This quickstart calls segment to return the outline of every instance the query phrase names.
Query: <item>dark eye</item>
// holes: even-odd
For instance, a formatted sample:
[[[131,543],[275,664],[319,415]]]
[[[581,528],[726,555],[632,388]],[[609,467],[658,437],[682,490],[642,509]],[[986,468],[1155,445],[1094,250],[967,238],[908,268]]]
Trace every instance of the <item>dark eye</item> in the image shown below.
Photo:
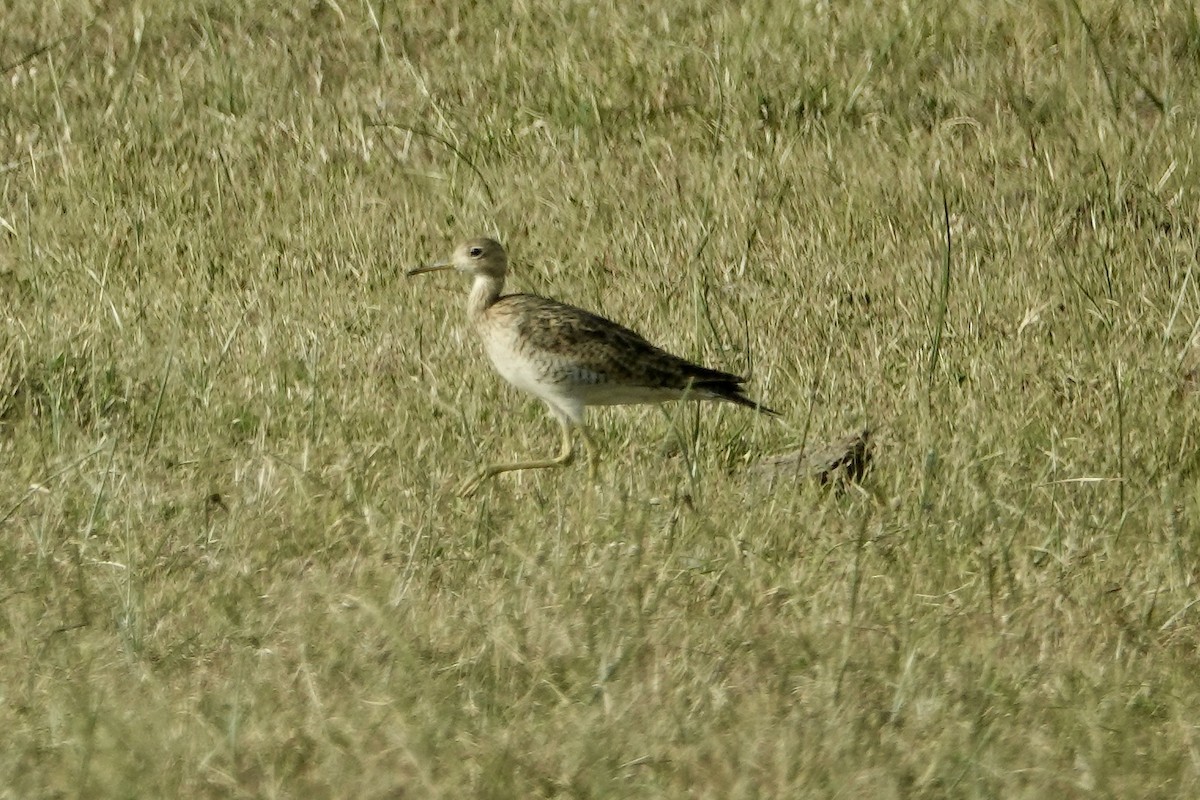
[[[470,257],[474,258],[478,258],[482,256],[483,252],[482,247],[472,247],[469,251]]]

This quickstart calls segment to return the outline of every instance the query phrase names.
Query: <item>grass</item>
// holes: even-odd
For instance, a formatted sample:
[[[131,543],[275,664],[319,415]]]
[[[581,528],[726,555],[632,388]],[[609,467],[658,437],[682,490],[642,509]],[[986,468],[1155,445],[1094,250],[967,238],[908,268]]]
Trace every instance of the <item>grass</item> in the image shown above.
[[[817,3],[621,4],[168,3],[13,3],[0,42],[0,654],[0,797],[186,796],[429,797],[1194,797],[1200,792],[1197,411],[1184,374],[1200,309],[1196,264],[1200,21],[1187,4],[939,2],[856,7]],[[406,282],[400,274],[478,233],[498,234],[514,257],[513,285],[604,311],[678,352],[753,377],[752,394],[786,414],[779,424],[726,407],[613,410],[592,414],[605,462],[596,487],[583,470],[500,478],[476,500],[457,500],[449,489],[480,462],[553,450],[554,423],[490,374],[461,317],[466,287],[448,275]],[[758,459],[867,425],[880,426],[875,465],[863,486],[838,495],[803,482],[766,481],[747,469]]]

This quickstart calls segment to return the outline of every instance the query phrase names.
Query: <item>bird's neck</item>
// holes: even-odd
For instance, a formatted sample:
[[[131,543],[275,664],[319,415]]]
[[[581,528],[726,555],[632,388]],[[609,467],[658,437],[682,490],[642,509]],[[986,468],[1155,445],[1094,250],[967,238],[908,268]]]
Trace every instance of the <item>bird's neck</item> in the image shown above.
[[[477,323],[482,316],[497,300],[500,296],[504,282],[504,278],[484,275],[476,275],[469,295],[467,307],[468,317],[472,323]]]

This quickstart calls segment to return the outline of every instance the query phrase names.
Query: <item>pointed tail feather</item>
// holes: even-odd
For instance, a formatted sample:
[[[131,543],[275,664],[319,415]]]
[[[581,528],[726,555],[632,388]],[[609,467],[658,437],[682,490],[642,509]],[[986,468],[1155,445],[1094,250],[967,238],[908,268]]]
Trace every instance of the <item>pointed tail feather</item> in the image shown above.
[[[781,416],[778,412],[759,403],[746,396],[740,384],[745,380],[741,378],[731,378],[727,379],[701,380],[693,384],[694,388],[711,394],[714,398],[718,398],[745,407],[753,409],[769,416]]]

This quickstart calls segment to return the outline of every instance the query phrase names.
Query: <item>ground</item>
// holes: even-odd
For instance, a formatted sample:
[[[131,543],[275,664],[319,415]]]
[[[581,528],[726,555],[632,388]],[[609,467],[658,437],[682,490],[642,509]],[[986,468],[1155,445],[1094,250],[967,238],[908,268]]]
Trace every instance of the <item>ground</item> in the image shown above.
[[[1200,21],[1190,4],[1094,2],[768,3],[271,3],[65,2],[9,4],[0,36],[0,754],[0,797],[1195,797],[1200,795],[1200,486],[1197,482],[1197,259]],[[501,238],[513,259],[510,285],[600,311],[683,356],[752,377],[747,391],[784,414],[778,421],[727,405],[603,409],[590,415],[604,462],[594,484],[584,468],[500,477],[473,499],[452,489],[481,464],[554,452],[554,421],[491,373],[463,318],[467,286],[454,274],[403,277],[473,234]],[[860,484],[839,488],[753,469],[760,461],[869,427],[877,431],[872,468]]]

